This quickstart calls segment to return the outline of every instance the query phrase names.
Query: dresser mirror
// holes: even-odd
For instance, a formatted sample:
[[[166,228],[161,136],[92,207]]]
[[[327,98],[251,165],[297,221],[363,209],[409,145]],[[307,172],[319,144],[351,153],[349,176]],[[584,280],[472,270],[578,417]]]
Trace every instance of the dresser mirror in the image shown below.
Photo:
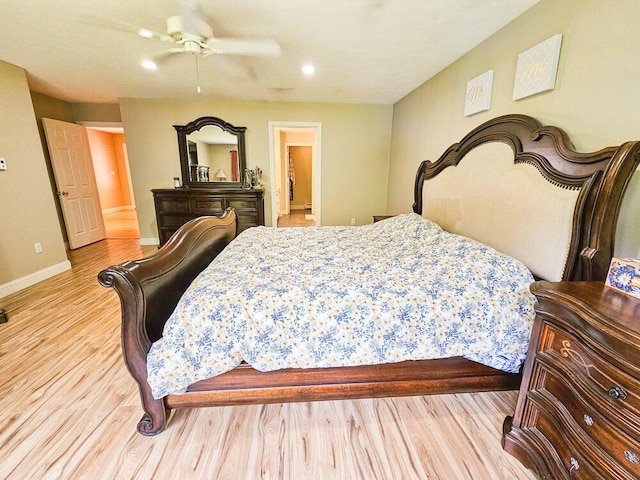
[[[237,127],[217,117],[208,116],[197,119],[185,125],[173,125],[177,132],[182,180],[182,186],[189,188],[208,188],[212,187],[223,188],[238,188],[242,186],[244,172],[246,165],[244,135],[247,127]]]

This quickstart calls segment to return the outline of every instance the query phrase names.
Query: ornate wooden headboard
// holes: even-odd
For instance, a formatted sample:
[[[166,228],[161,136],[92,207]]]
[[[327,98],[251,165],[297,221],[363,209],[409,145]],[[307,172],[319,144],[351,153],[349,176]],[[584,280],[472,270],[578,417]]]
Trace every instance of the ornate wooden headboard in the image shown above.
[[[628,142],[618,147],[610,147],[591,153],[576,153],[565,132],[554,126],[543,126],[534,118],[523,115],[506,115],[490,120],[473,130],[459,142],[449,147],[436,162],[423,161],[416,175],[413,211],[437,222],[447,230],[477,239],[524,262],[537,277],[552,280],[596,280],[605,278],[613,252],[617,220],[625,190],[640,161],[640,142]]]

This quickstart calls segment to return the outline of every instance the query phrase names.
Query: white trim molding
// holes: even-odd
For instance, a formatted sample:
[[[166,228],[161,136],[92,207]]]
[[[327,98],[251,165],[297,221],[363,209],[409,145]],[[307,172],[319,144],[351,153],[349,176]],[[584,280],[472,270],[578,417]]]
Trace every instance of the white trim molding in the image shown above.
[[[71,263],[67,260],[19,278],[0,285],[0,298],[4,297],[28,287],[36,284],[42,281],[71,269]]]
[[[152,237],[148,237],[146,238],[140,238],[140,245],[156,245],[156,246],[160,244],[159,239],[160,238]]]
[[[116,213],[122,211],[131,211],[135,210],[135,207],[128,205],[124,205],[126,206],[121,206],[104,209],[102,211],[103,214]]]

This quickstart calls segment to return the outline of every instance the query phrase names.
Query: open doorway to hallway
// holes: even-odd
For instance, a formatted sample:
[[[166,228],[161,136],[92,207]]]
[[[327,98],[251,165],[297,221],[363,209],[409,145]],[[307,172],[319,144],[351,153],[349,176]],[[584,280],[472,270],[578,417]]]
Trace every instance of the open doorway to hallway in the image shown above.
[[[320,153],[321,137],[321,124],[317,122],[269,122],[271,169],[270,183],[271,197],[271,224],[276,227],[297,226],[320,226],[320,173],[321,157]]]
[[[140,235],[126,147],[123,127],[86,125],[86,126],[100,200],[105,227],[106,238],[140,238]]]

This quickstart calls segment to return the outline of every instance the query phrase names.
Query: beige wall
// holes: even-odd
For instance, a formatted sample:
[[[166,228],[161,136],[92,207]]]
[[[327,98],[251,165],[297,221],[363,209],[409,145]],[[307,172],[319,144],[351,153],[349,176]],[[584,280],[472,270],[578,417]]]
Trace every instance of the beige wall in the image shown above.
[[[93,104],[95,103],[83,104],[71,104],[71,108],[73,113],[74,122],[81,122],[85,121],[90,122],[121,123],[120,109],[118,104]]]
[[[640,43],[638,23],[640,4],[637,0],[619,0],[612,2],[597,0],[543,0],[538,4],[406,97],[394,106],[388,199],[388,213],[410,212],[413,199],[412,185],[418,165],[425,159],[434,160],[451,144],[460,140],[469,130],[493,117],[510,113],[528,114],[547,124],[556,125],[566,130],[579,151],[590,151],[640,138],[640,90],[638,84],[640,65],[634,53]],[[512,100],[513,82],[518,54],[557,33],[563,34],[563,39],[555,90],[516,101]],[[632,192],[625,201],[619,224],[616,254],[640,257],[640,172],[632,180]],[[495,69],[491,109],[469,117],[462,117],[467,81],[490,69]]]
[[[247,126],[246,143],[247,163],[250,168],[259,167],[264,171],[263,180],[268,187],[271,182],[268,121],[305,122],[322,122],[321,171],[322,225],[349,224],[350,218],[356,218],[358,224],[370,223],[372,215],[386,210],[388,165],[391,131],[392,105],[282,103],[246,102],[202,98],[198,101],[133,99],[121,99],[120,107],[127,140],[127,146],[142,239],[158,238],[151,188],[173,188],[173,176],[180,176],[176,131],[172,126],[185,124],[201,116],[212,115],[238,126]],[[271,192],[267,186],[265,207],[266,223],[271,224]]]
[[[68,269],[68,264],[44,157],[39,137],[34,110],[24,70],[0,60],[0,111],[6,113],[0,117],[0,155],[6,159],[8,167],[7,171],[0,171],[0,298],[5,293],[11,293],[6,286],[11,281],[49,269]],[[42,243],[43,253],[37,254],[34,248],[36,242]]]

